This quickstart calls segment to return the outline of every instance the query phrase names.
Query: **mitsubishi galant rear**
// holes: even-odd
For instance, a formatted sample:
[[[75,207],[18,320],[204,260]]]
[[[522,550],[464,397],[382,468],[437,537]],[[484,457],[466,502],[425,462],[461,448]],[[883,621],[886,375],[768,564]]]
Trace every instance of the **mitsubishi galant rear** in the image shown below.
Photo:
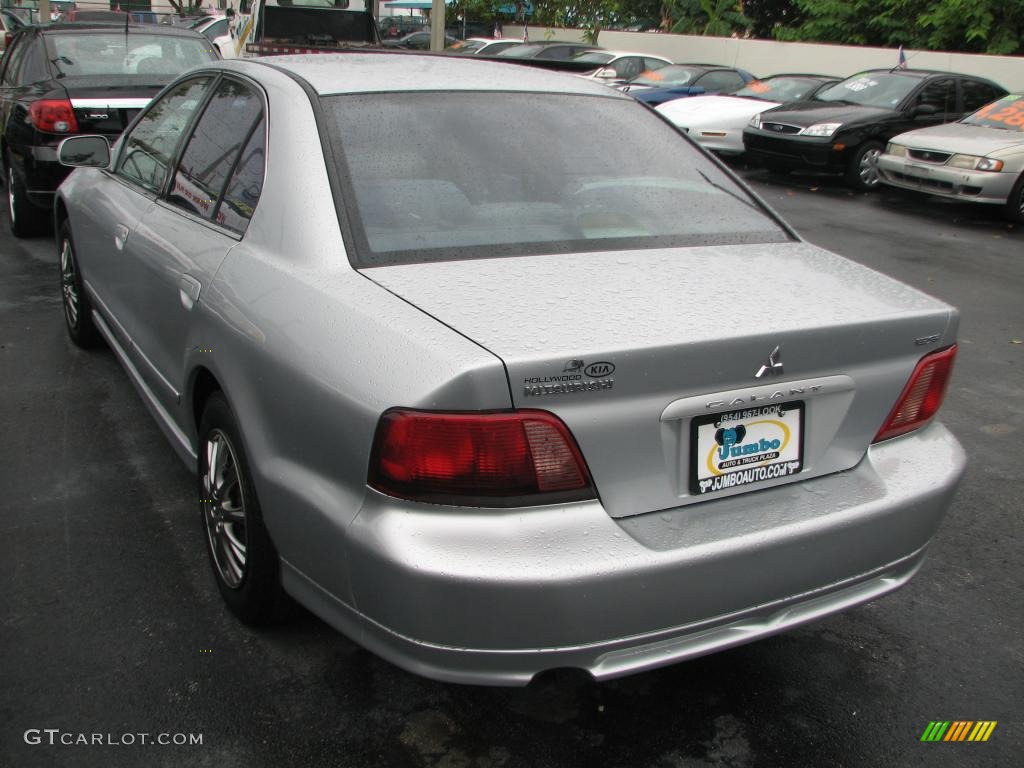
[[[185,75],[163,93],[113,150],[88,138],[65,141],[61,157],[80,167],[60,189],[56,208],[65,316],[73,341],[111,346],[177,451],[197,474],[198,509],[215,582],[233,612],[249,623],[271,622],[293,598],[369,649],[413,672],[453,682],[522,685],[544,670],[572,666],[603,680],[728,648],[864,603],[904,585],[919,568],[964,468],[961,446],[936,418],[956,355],[957,312],[930,296],[802,241],[735,177],[666,122],[624,94],[571,76],[455,57],[354,54],[223,62]]]

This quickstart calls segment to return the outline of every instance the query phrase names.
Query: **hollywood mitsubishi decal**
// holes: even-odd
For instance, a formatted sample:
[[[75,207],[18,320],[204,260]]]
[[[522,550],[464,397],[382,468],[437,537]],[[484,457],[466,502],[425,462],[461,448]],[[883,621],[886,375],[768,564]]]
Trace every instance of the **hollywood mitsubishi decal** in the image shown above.
[[[615,370],[615,364],[605,361],[600,361],[587,364],[581,359],[570,359],[564,364],[562,374],[554,376],[528,377],[524,379],[524,396],[535,396],[569,394],[580,392],[613,389],[614,383],[612,376]]]

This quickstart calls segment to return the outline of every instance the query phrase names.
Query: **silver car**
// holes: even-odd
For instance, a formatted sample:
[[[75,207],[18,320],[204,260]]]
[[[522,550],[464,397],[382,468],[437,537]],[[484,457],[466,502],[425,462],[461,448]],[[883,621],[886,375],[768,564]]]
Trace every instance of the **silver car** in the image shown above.
[[[60,157],[79,167],[59,190],[55,209],[66,321],[72,340],[85,347],[102,339],[111,347],[179,455],[196,473],[198,503],[217,586],[233,612],[249,623],[273,621],[293,598],[354,640],[407,670],[451,682],[521,685],[545,669],[573,667],[605,680],[754,640],[873,599],[905,584],[918,570],[965,466],[962,448],[935,416],[956,354],[957,312],[927,295],[802,241],[727,170],[626,94],[577,77],[468,58],[416,55],[344,54],[226,61],[187,73],[165,90],[109,151],[102,136],[67,139]]]
[[[1007,220],[1024,224],[1024,95],[1005,95],[958,122],[911,131],[895,136],[877,162],[880,181],[888,185],[963,201],[1000,205]]]

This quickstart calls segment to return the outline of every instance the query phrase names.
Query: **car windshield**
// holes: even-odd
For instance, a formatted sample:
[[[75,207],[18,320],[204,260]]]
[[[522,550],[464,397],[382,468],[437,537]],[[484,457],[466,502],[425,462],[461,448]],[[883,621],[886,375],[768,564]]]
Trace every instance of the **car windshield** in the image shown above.
[[[730,95],[776,102],[784,102],[801,100],[821,82],[802,78],[788,77],[774,77],[763,80],[756,80],[749,82],[746,86]]]
[[[965,124],[981,126],[1024,133],[1024,96],[1019,95],[1008,95],[987,105],[960,121]]]
[[[830,102],[840,102],[858,105],[893,109],[921,83],[921,78],[897,73],[865,73],[854,76],[823,91],[815,96],[815,100]]]
[[[788,233],[718,166],[680,138],[677,131],[632,100],[579,95],[473,92],[338,95],[321,99],[340,177],[349,188],[340,196],[353,227],[354,262],[362,266],[522,255],[786,241]]]
[[[609,53],[595,52],[584,52],[574,56],[572,60],[576,62],[587,63],[591,63],[599,65],[607,63],[613,60],[614,55]]]
[[[165,35],[156,35],[134,32],[127,36],[122,30],[108,32],[73,34],[65,33],[46,36],[47,51],[58,77],[72,77],[106,75],[148,75],[177,76],[186,69],[215,58],[205,37],[196,39]]]
[[[628,84],[645,85],[655,87],[682,86],[688,84],[705,71],[681,66],[670,65],[654,70],[649,70],[630,80]]]

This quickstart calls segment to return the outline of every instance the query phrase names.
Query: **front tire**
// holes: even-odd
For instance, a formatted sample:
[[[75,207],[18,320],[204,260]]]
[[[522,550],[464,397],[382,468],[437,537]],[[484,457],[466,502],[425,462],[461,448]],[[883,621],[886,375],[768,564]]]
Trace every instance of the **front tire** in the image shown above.
[[[1003,214],[1006,219],[1011,222],[1020,224],[1024,224],[1024,173],[1018,179],[1011,192],[1003,209]]]
[[[264,525],[258,500],[234,414],[222,393],[214,392],[206,403],[201,420],[199,438],[198,477],[199,504],[207,545],[207,550],[219,591],[231,611],[246,624],[256,625],[274,623],[285,615],[288,601],[281,585],[279,556]]]
[[[17,238],[24,238],[34,236],[43,232],[46,226],[46,210],[37,207],[29,201],[22,180],[18,177],[8,155],[6,181],[10,232]]]
[[[98,346],[101,338],[92,320],[92,307],[88,297],[84,290],[72,239],[70,224],[66,219],[60,226],[58,241],[62,299],[66,327],[69,336],[74,344],[80,348],[87,349]]]
[[[849,186],[860,191],[870,191],[876,189],[880,183],[880,178],[877,167],[877,161],[884,149],[881,143],[874,141],[868,141],[859,146],[851,159],[846,172],[846,180]]]

